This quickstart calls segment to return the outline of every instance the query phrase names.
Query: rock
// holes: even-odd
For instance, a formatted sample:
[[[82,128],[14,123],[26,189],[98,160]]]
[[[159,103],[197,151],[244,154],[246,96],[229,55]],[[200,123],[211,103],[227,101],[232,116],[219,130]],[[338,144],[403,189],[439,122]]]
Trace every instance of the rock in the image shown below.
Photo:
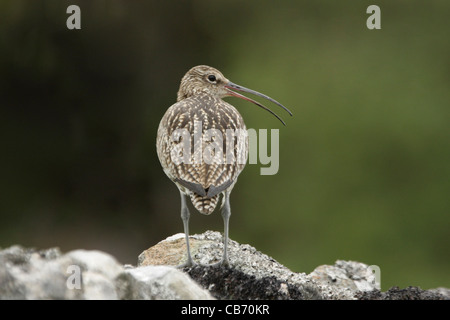
[[[121,299],[212,299],[211,295],[182,272],[172,267],[160,267],[126,268],[117,262],[115,258],[108,254],[99,251],[77,250],[63,254],[56,248],[45,250],[26,249],[19,246],[14,246],[0,251],[0,299],[85,299],[89,300],[106,299],[110,300]]]
[[[223,253],[222,235],[217,232],[207,231],[203,234],[190,236],[191,254],[199,265],[185,270],[190,276],[213,294],[218,299],[355,299],[355,293],[359,290],[371,290],[375,287],[368,285],[369,270],[367,265],[355,262],[338,261],[335,266],[323,266],[316,268],[315,272],[308,275],[304,273],[295,273],[268,256],[260,252],[250,245],[240,244],[233,240],[229,240],[229,257],[231,265],[231,269],[216,267],[202,267],[220,261]],[[145,251],[139,256],[138,265],[178,265],[186,260],[186,251],[184,234],[177,234],[162,241],[153,247]],[[340,281],[328,281],[333,278]]]
[[[376,266],[369,266],[360,262],[337,260],[334,266],[327,265],[323,265],[316,268],[310,275],[316,281],[328,286],[345,289],[349,289],[353,291],[371,291],[376,289],[380,289],[380,285],[376,280],[375,275],[372,270],[376,268]]]
[[[405,299],[450,299],[450,290],[445,288],[425,290],[415,287],[401,289],[394,287],[385,292],[381,292],[373,272],[375,268],[359,262],[338,260],[334,265],[321,265],[309,274],[293,272],[270,257],[260,252],[250,245],[229,241],[229,249],[230,267],[214,266],[204,266],[217,262],[221,259],[223,251],[222,237],[220,233],[209,231],[190,237],[193,257],[199,265],[181,270],[173,267],[185,261],[186,257],[184,234],[178,234],[164,240],[142,253],[138,259],[138,266],[122,265],[112,256],[104,252],[93,250],[76,250],[63,254],[56,248],[38,250],[14,246],[0,250],[0,299],[124,299],[215,299],[294,299],[336,299],[382,300]]]
[[[91,251],[85,250],[76,250],[68,253],[57,260],[56,263],[61,263],[67,271],[70,266],[77,268],[80,268],[81,274],[82,284],[79,289],[75,288],[70,291],[77,293],[76,298],[92,300],[103,299],[114,300],[118,298],[115,288],[115,279],[119,274],[123,272],[123,267],[117,262],[115,258],[108,254],[95,250]],[[75,271],[73,271],[75,276]]]
[[[384,292],[377,290],[363,292],[359,292],[356,297],[360,300],[450,300],[449,289],[442,290],[443,288],[428,290],[423,290],[417,287],[410,286],[402,290],[401,288],[395,287],[390,288],[388,291]]]
[[[125,271],[118,282],[124,282],[119,286],[122,287],[120,297],[122,299],[136,299],[141,300],[146,299],[159,300],[163,299],[168,300],[183,300],[192,299],[211,300],[213,298],[208,291],[203,289],[188,276],[174,267],[164,266],[146,266],[148,267],[133,268]]]
[[[220,261],[223,253],[222,235],[217,232],[208,231],[202,234],[190,236],[191,252],[194,259],[199,265],[183,270],[197,282],[211,293],[216,299],[329,299],[333,300],[378,299],[388,299],[400,296],[404,298],[420,297],[424,299],[437,298],[446,299],[444,292],[448,293],[448,289],[442,288],[438,290],[425,290],[419,295],[417,290],[412,287],[404,289],[401,294],[393,289],[384,294],[379,291],[380,285],[376,278],[377,266],[369,266],[361,262],[339,260],[333,265],[321,265],[309,274],[293,272],[270,257],[260,252],[250,245],[238,243],[232,240],[229,241],[229,250],[230,268],[205,266]],[[184,234],[177,234],[162,241],[142,253],[138,259],[138,266],[155,265],[178,265],[186,261],[186,250]]]
[[[227,300],[293,300],[316,299],[323,299],[315,286],[305,285],[295,285],[287,281],[271,276],[258,278],[233,268],[196,266],[184,269],[189,275],[206,289],[208,289],[216,299]]]
[[[14,246],[0,251],[0,299],[117,299],[115,288],[114,278],[123,270],[121,266],[111,255],[98,251],[75,250],[64,255],[56,248],[38,251],[31,249],[26,249],[19,246]]]
[[[155,265],[169,265],[176,266],[181,264],[187,259],[186,252],[186,246],[183,232],[178,234],[171,236],[160,242],[156,245],[151,247],[140,254],[138,258],[138,266]],[[191,237],[190,244],[191,248],[191,252],[195,254],[197,250],[197,246],[198,242],[196,238]]]
[[[450,289],[448,288],[439,287],[439,288],[427,290],[429,291],[436,294],[440,295],[446,299],[446,300],[450,300]]]

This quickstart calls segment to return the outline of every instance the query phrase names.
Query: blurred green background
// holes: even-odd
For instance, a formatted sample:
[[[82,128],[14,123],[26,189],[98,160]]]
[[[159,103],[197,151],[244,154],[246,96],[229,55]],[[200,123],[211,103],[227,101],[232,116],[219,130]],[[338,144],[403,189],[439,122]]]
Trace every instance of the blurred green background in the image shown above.
[[[135,264],[139,253],[166,237],[182,231],[178,190],[162,171],[155,150],[156,129],[165,110],[175,101],[180,79],[190,67],[204,63],[220,69],[231,81],[265,93],[291,108],[295,117],[284,116],[288,127],[253,105],[232,97],[227,100],[239,109],[249,128],[280,128],[280,170],[275,176],[260,176],[260,165],[248,165],[240,177],[231,198],[230,238],[254,246],[296,272],[310,272],[318,265],[334,263],[338,259],[355,260],[380,266],[382,290],[393,286],[450,287],[450,38],[449,1],[209,1],[27,0],[1,0],[0,5],[0,247],[16,244],[40,248],[58,246],[64,251],[80,248],[104,250],[116,256],[121,262]],[[209,229],[223,232],[222,219],[217,212],[208,218],[192,211],[191,233],[200,233]],[[72,3],[81,6],[81,30],[66,29],[66,7]],[[373,3],[381,7],[381,30],[368,30],[366,8]],[[283,115],[275,105],[269,107]]]

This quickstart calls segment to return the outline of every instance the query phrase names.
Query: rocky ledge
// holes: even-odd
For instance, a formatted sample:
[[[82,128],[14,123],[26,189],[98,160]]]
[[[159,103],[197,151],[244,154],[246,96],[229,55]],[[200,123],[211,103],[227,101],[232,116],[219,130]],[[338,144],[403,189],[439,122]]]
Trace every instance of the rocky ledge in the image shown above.
[[[319,266],[310,274],[293,272],[270,257],[258,251],[253,247],[230,240],[229,249],[231,268],[204,266],[219,261],[222,254],[222,237],[220,233],[208,231],[202,234],[190,236],[192,253],[199,264],[193,267],[180,270],[174,267],[185,260],[184,234],[180,234],[167,238],[139,255],[137,266],[123,265],[110,255],[100,251],[75,250],[64,254],[57,248],[38,250],[14,246],[0,250],[0,299],[196,299],[297,299],[370,300],[397,299],[446,300],[450,299],[450,290],[443,288],[431,290],[422,290],[416,287],[401,289],[395,287],[385,292],[380,292],[374,268],[359,262],[338,260],[333,266],[327,265]]]

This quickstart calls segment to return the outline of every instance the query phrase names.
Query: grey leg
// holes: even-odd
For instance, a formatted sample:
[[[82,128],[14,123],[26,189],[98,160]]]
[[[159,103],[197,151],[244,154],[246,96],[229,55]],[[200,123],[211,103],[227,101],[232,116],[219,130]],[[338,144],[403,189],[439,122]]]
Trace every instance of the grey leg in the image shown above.
[[[230,198],[230,192],[228,191],[224,193],[224,202],[221,213],[223,218],[224,224],[224,247],[223,258],[221,264],[225,266],[229,266],[228,253],[228,242],[229,220],[231,213],[229,196]]]
[[[183,223],[185,238],[187,249],[187,259],[186,263],[183,264],[178,266],[180,268],[188,266],[189,267],[195,265],[195,264],[191,256],[189,240],[189,223],[190,213],[187,206],[186,201],[186,195],[184,195],[180,190],[181,202],[181,216]]]

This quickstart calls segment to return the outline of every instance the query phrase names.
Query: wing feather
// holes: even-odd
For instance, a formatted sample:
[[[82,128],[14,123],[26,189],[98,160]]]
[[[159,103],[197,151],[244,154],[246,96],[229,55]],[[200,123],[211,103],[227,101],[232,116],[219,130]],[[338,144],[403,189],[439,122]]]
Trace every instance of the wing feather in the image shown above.
[[[239,174],[243,170],[245,163],[236,163],[237,159],[247,159],[248,151],[248,138],[246,134],[246,128],[242,117],[234,107],[220,99],[207,95],[196,95],[178,102],[170,107],[162,119],[158,129],[157,146],[158,156],[165,172],[174,183],[187,194],[192,193],[196,194],[202,198],[212,198],[224,191],[235,183]],[[181,149],[178,145],[185,139],[190,139],[190,156],[183,159],[190,160],[177,163],[172,158],[172,153],[175,148]],[[172,135],[176,129],[186,129],[190,136],[182,136],[179,141],[173,141]],[[227,129],[233,130],[234,136],[227,136]],[[222,137],[222,143],[214,137],[219,133]],[[210,129],[218,130],[209,135],[205,134]],[[201,198],[198,203],[204,202]],[[231,164],[226,162],[232,160]],[[214,205],[218,202],[216,198]]]

